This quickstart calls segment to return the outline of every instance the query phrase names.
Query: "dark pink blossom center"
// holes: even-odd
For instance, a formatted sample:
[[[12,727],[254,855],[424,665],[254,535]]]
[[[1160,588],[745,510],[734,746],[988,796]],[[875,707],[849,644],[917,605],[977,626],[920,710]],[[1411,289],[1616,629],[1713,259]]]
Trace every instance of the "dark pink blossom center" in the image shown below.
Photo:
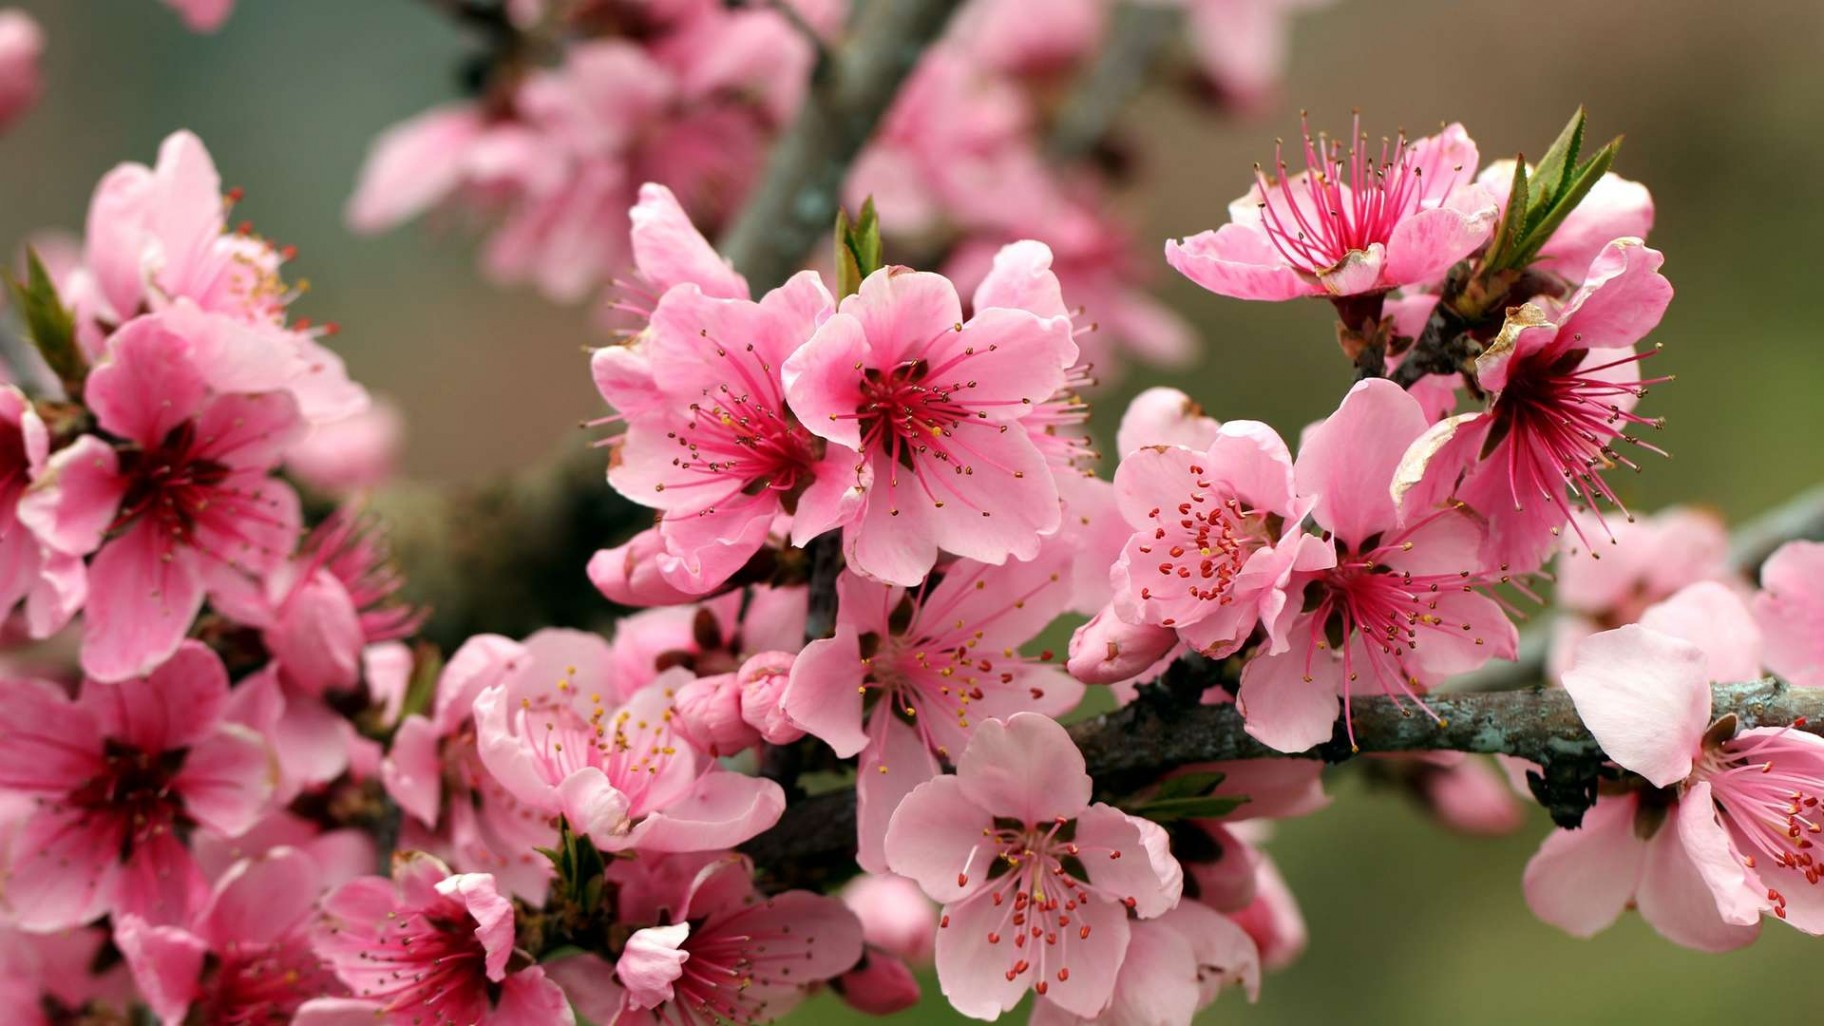
[[[377,923],[372,943],[359,954],[359,976],[365,983],[356,996],[381,1002],[387,1011],[414,1015],[409,1021],[435,1026],[472,1026],[489,1006],[486,982],[486,954],[473,919],[450,901],[445,908],[400,910]]]
[[[187,757],[187,749],[149,752],[112,740],[105,742],[103,770],[69,795],[68,804],[96,820],[115,823],[120,831],[123,860],[130,857],[132,851],[188,824],[183,814],[183,800],[173,784]]]
[[[695,926],[682,947],[690,955],[681,967],[682,975],[673,983],[675,999],[653,1012],[655,1019],[692,1026],[745,1025],[769,1022],[776,1014],[769,1010],[769,999],[783,988],[795,988],[815,981],[793,970],[810,958],[815,936],[773,916],[759,914],[767,908],[761,903],[722,920]]]
[[[212,979],[206,983],[199,1005],[202,1022],[220,1026],[286,1026],[303,1003],[314,997],[343,992],[336,978],[301,939],[294,938],[272,945],[232,946],[223,954]]]
[[[1188,469],[1192,487],[1185,501],[1172,508],[1153,507],[1147,517],[1155,524],[1152,542],[1138,546],[1141,555],[1158,559],[1153,569],[1158,577],[1142,572],[1136,578],[1154,582],[1140,587],[1141,600],[1183,591],[1198,601],[1229,604],[1231,585],[1251,555],[1269,541],[1265,515],[1244,505],[1239,498],[1218,494],[1204,467],[1193,463]],[[1161,625],[1171,627],[1177,620],[1167,617]]]
[[[140,522],[152,530],[167,552],[180,547],[194,549],[230,565],[239,565],[241,550],[261,547],[256,534],[246,528],[280,523],[259,495],[241,487],[246,477],[221,460],[227,454],[216,439],[198,437],[196,421],[187,420],[170,430],[158,445],[144,449],[127,448],[120,451],[120,470],[128,485],[109,533],[119,533]],[[227,540],[236,551],[220,551],[209,546]]]

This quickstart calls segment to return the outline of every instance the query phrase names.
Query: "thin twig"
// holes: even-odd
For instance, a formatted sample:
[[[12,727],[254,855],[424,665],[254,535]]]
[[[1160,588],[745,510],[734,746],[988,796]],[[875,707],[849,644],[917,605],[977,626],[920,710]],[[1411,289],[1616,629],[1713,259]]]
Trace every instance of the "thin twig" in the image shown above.
[[[1056,117],[1047,148],[1052,159],[1066,161],[1084,156],[1100,144],[1117,118],[1144,86],[1152,68],[1182,26],[1182,12],[1168,7],[1127,3],[1116,8],[1107,40],[1093,65],[1079,77]]]

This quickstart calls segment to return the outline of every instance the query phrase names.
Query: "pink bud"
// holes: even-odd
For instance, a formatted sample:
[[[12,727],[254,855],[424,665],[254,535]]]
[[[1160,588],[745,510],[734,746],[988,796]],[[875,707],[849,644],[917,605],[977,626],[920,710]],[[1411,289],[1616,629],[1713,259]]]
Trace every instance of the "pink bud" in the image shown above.
[[[690,681],[677,691],[674,702],[677,728],[694,744],[716,757],[728,756],[759,744],[761,734],[743,718],[743,695],[736,674],[723,673]]]
[[[903,960],[878,948],[869,946],[861,962],[852,970],[838,978],[834,984],[846,1003],[864,1013],[883,1016],[899,1012],[917,1005],[920,998],[920,989],[914,974]]]
[[[795,657],[791,653],[772,651],[755,655],[744,663],[737,675],[741,717],[769,744],[790,744],[805,735],[784,713],[782,699]]]
[[[1069,646],[1068,672],[1081,681],[1094,684],[1113,684],[1136,676],[1167,655],[1178,641],[1174,630],[1157,626],[1129,624],[1119,619],[1110,607],[1106,607],[1074,633]]]
[[[1438,768],[1420,778],[1423,796],[1434,814],[1445,826],[1462,833],[1477,836],[1499,836],[1513,832],[1523,824],[1524,816],[1512,790],[1485,760],[1466,758],[1449,766]]]
[[[866,874],[855,879],[843,889],[840,897],[861,922],[865,939],[870,946],[915,963],[926,963],[932,956],[935,944],[936,908],[915,883],[906,878],[889,874]]]
[[[658,568],[658,558],[666,549],[657,528],[651,528],[636,535],[620,547],[598,551],[588,564],[588,576],[602,594],[611,601],[630,606],[653,606],[676,605],[695,600],[698,596],[680,590],[664,580]]]
[[[395,406],[378,400],[365,411],[317,425],[287,453],[287,466],[301,481],[317,490],[338,495],[362,491],[381,485],[393,476],[404,432],[403,416]]]

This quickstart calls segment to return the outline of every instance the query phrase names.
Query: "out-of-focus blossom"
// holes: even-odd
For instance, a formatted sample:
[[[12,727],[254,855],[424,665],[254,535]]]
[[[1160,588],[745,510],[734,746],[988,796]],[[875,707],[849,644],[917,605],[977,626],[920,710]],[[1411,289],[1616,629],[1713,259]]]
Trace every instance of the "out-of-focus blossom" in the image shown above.
[[[235,0],[163,0],[166,4],[177,12],[191,30],[198,32],[214,32],[224,24],[234,9]]]
[[[389,401],[377,400],[366,411],[316,425],[287,451],[286,468],[308,487],[337,496],[367,492],[389,481],[394,475],[405,432],[405,420],[400,410]]]
[[[18,8],[0,9],[0,132],[4,130],[37,103],[42,87],[39,61],[44,48],[43,31],[30,15]]]
[[[1761,568],[1762,589],[1754,598],[1754,613],[1765,639],[1767,667],[1794,684],[1805,687],[1824,687],[1824,543],[1797,541],[1784,544]]]

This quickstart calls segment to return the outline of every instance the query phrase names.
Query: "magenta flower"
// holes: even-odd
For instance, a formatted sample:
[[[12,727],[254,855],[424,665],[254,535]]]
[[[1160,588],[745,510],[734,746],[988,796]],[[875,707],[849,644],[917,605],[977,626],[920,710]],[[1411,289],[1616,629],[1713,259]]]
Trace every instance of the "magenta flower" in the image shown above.
[[[49,547],[19,519],[19,503],[27,488],[44,472],[49,455],[50,435],[29,399],[14,386],[0,383],[0,620],[6,619],[23,601],[28,631],[32,637],[47,637],[62,629],[87,597],[87,573],[81,558]]]
[[[980,724],[957,762],[957,772],[922,783],[900,805],[886,834],[886,857],[893,871],[912,878],[942,906],[935,960],[943,993],[965,1015],[990,1020],[1013,1008],[1030,989],[1079,1018],[1097,1016],[1109,1005],[1130,940],[1129,912],[1148,920],[1177,905],[1184,881],[1161,827],[1090,800],[1091,782],[1082,758],[1063,727],[1042,714],[1024,713]]]
[[[1824,543],[1797,541],[1784,544],[1761,568],[1761,590],[1753,599],[1753,611],[1765,639],[1767,667],[1798,687],[1824,687],[1824,586]]]
[[[949,566],[938,583],[916,591],[870,582],[847,572],[838,580],[839,614],[835,637],[809,643],[795,661],[782,703],[783,711],[797,726],[827,742],[839,757],[861,756],[858,780],[858,862],[867,870],[880,873],[888,867],[881,847],[893,812],[905,795],[940,772],[938,758],[952,759],[965,749],[974,729],[985,720],[1027,710],[1059,716],[1077,705],[1084,688],[1058,668],[1018,652],[1065,609],[1071,594],[1063,573],[1069,551],[1054,545],[1033,562],[1010,562],[998,568],[961,560]]]
[[[1733,716],[1712,724],[1709,684],[1719,663],[1727,665],[1741,640],[1719,632],[1704,632],[1705,648],[1643,625],[1629,625],[1583,640],[1563,681],[1587,727],[1613,762],[1651,785],[1600,799],[1578,830],[1554,832],[1527,867],[1527,898],[1536,915],[1574,934],[1587,936],[1607,927],[1630,901],[1669,940],[1704,950],[1726,950],[1752,941],[1762,914],[1770,914],[1809,934],[1824,932],[1824,889],[1812,839],[1820,832],[1818,802],[1824,795],[1824,739],[1790,728],[1735,729]]]
[[[544,816],[563,816],[577,834],[586,834],[601,850],[702,851],[733,847],[773,825],[785,807],[784,794],[775,782],[726,770],[696,749],[674,725],[673,694],[689,677],[682,669],[672,670],[619,704],[615,701],[614,682],[601,673],[584,675],[577,670],[605,668],[560,660],[565,651],[531,643],[525,647],[529,658],[504,680],[478,693],[473,705],[479,751],[486,769],[515,799]]]
[[[1375,293],[1435,280],[1487,241],[1500,211],[1490,195],[1471,181],[1478,159],[1477,149],[1460,124],[1447,126],[1440,134],[1409,143],[1403,135],[1393,142],[1383,140],[1377,155],[1357,119],[1346,144],[1303,129],[1306,170],[1292,175],[1282,154],[1270,172],[1257,169],[1257,185],[1230,205],[1230,224],[1166,245],[1167,262],[1205,289],[1233,298],[1277,301],[1307,296],[1343,297]]]
[[[225,721],[230,687],[222,661],[202,644],[190,640],[148,676],[107,684],[87,680],[73,702],[54,686],[36,681],[0,681],[10,715],[0,727],[0,785],[40,801],[15,841],[6,894],[14,921],[30,929],[55,929],[85,923],[103,914],[134,915],[154,925],[184,923],[205,897],[208,887],[182,837],[198,825],[233,837],[251,827],[263,811],[274,786],[270,752],[253,733]]]
[[[1042,537],[1059,527],[1058,491],[1052,471],[1019,422],[1061,389],[1077,354],[1068,316],[1042,318],[1026,310],[980,303],[966,323],[954,286],[938,275],[894,267],[875,271],[784,365],[788,404],[809,431],[862,454],[852,483],[863,495],[856,519],[845,529],[844,542],[850,568],[884,582],[914,587],[930,571],[941,551],[988,563],[1035,557]]]
[[[862,931],[854,916],[836,899],[797,890],[762,898],[752,884],[752,866],[740,856],[719,856],[660,894],[641,894],[639,904],[663,907],[671,924],[638,929],[628,940],[613,970],[624,989],[616,1021],[688,1026],[705,1018],[747,1026],[769,1022],[796,1007],[812,986],[848,971],[862,956]],[[622,911],[625,918],[630,901],[624,896]]]
[[[44,47],[44,34],[37,22],[23,10],[9,8],[0,11],[0,131],[4,130],[36,104],[42,90],[41,72],[39,63]]]
[[[42,478],[20,505],[20,517],[52,547],[75,556],[93,553],[82,658],[85,671],[98,679],[113,680],[150,671],[175,650],[210,592],[223,575],[263,575],[285,560],[297,540],[299,515],[295,493],[268,475],[301,425],[296,404],[287,393],[225,394],[211,389],[202,370],[207,355],[197,350],[191,316],[180,309],[136,319],[111,337],[108,358],[89,375],[85,398],[101,429],[125,443],[117,449],[91,434],[55,454]]]
[[[1460,415],[1440,422],[1414,445],[1407,483],[1427,477],[1405,502],[1431,504],[1451,493],[1490,521],[1489,563],[1519,574],[1535,570],[1552,549],[1556,530],[1571,519],[1573,502],[1593,507],[1598,500],[1621,506],[1603,471],[1634,463],[1614,447],[1618,440],[1656,451],[1624,432],[1629,428],[1660,423],[1632,412],[1648,386],[1670,379],[1641,379],[1639,372],[1636,344],[1656,327],[1672,297],[1672,285],[1658,272],[1664,256],[1633,238],[1609,242],[1591,266],[1582,286],[1553,311],[1530,303],[1511,312],[1503,331],[1477,360],[1477,382],[1495,399],[1487,411]]]
[[[451,874],[448,868],[430,856],[415,854],[396,861],[393,881],[369,876],[346,883],[323,899],[321,916],[312,938],[315,949],[352,993],[365,1004],[369,1020],[397,1026],[472,1026],[573,1026],[575,1020],[562,990],[535,964],[509,971],[516,944],[514,907],[488,874]]]
[[[1495,582],[1483,569],[1483,527],[1466,511],[1452,507],[1403,518],[1391,487],[1409,446],[1428,429],[1420,403],[1392,382],[1377,378],[1356,384],[1333,415],[1307,432],[1296,465],[1297,488],[1334,550],[1334,564],[1295,573],[1278,620],[1265,621],[1271,644],[1244,667],[1238,700],[1250,734],[1281,751],[1301,752],[1330,738],[1340,705],[1346,718],[1349,698],[1359,684],[1373,684],[1390,696],[1414,697],[1425,687],[1498,658],[1514,658],[1518,634],[1498,603],[1478,590]]]

